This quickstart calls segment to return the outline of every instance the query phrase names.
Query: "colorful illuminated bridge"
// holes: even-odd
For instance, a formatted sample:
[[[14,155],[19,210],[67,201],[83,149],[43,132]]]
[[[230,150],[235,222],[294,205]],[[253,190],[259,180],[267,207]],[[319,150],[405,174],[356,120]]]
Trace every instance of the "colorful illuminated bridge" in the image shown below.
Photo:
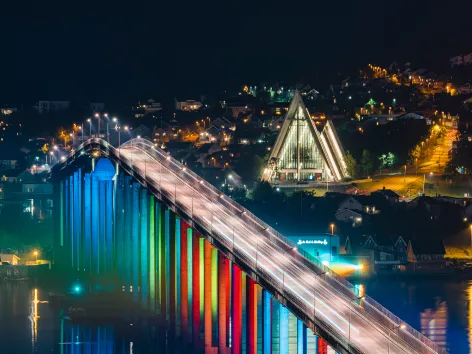
[[[111,280],[144,309],[166,323],[169,333],[197,349],[210,353],[441,353],[445,351],[315,259],[311,259],[279,233],[147,140],[134,139],[116,149],[102,139],[90,139],[79,147],[63,161],[53,167],[50,180],[56,185],[58,235],[55,246],[55,265],[68,270],[72,269],[96,282]]]

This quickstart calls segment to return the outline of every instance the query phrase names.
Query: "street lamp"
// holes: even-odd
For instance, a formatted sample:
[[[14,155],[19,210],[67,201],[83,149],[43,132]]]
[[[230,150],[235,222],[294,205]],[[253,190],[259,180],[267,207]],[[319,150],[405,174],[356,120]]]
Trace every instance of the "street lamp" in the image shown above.
[[[90,118],[89,119],[88,117],[87,122],[89,122],[90,128],[90,132],[89,136],[90,134],[89,138],[92,138],[92,122]]]
[[[406,170],[407,166],[405,165],[404,165],[404,189],[406,186]]]
[[[334,225],[335,227],[334,223],[331,223],[330,226],[331,230],[331,234],[334,235]]]
[[[98,120],[98,136],[100,139],[100,116],[97,112],[95,115],[95,116]]]
[[[38,257],[38,251],[36,250],[32,253],[35,255],[36,261],[37,263]]]

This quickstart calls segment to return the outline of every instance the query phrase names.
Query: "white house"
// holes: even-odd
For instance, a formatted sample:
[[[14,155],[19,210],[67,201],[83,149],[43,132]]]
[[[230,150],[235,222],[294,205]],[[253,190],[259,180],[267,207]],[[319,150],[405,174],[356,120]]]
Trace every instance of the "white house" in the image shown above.
[[[18,265],[20,260],[21,259],[17,256],[13,254],[0,254],[0,260],[2,263],[5,262],[11,265]]]

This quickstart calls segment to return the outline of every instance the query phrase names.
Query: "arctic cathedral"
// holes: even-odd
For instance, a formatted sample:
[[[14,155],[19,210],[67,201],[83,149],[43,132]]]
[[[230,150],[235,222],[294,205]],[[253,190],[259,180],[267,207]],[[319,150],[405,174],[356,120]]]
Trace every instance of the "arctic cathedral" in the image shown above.
[[[299,182],[304,181],[323,182],[332,181],[337,182],[348,177],[344,151],[332,122],[328,120],[322,131],[318,131],[298,91],[297,90],[290,105],[284,122],[270,156],[268,166],[264,169],[262,179],[271,183],[278,182]]]

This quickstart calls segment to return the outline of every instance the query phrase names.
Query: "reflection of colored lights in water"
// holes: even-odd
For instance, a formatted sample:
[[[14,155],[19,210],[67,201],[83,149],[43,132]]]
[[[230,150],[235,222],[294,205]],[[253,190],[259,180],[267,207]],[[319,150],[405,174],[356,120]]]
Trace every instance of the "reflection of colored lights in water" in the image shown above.
[[[469,344],[471,351],[472,349],[472,283],[469,283],[469,287],[467,291],[468,299],[468,330]]]
[[[332,270],[340,275],[350,275],[356,272],[362,272],[365,268],[363,264],[356,264],[341,262],[336,262],[330,263],[326,261],[321,262],[327,266],[329,266]]]
[[[438,300],[434,309],[425,309],[425,311],[420,313],[421,333],[425,335],[435,342],[435,343],[444,348],[446,345],[446,339],[448,311],[446,302],[444,301],[440,302]],[[469,327],[470,325],[470,311],[469,313]]]
[[[38,296],[38,289],[34,289],[33,294],[33,296],[31,304],[31,309],[30,316],[32,335],[32,339],[33,349],[35,346],[36,341],[37,343],[37,338],[38,328],[37,330],[38,323],[37,319],[39,318],[38,313],[38,305],[39,301]]]

